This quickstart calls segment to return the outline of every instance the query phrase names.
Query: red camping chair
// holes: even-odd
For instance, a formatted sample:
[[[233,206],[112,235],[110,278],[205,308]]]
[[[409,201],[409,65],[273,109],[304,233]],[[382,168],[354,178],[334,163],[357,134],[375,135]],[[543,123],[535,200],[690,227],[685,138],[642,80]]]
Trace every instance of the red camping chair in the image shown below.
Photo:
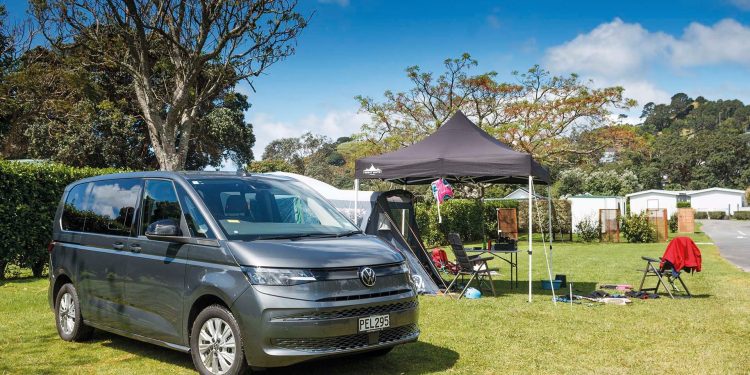
[[[435,267],[444,272],[454,275],[458,272],[458,268],[455,263],[450,262],[445,251],[439,248],[432,249],[432,260]]]
[[[648,262],[640,285],[639,291],[643,291],[657,293],[660,286],[664,287],[671,298],[681,290],[674,283],[679,282],[688,298],[692,296],[681,277],[682,271],[693,272],[700,272],[702,268],[702,261],[701,252],[691,238],[687,237],[676,237],[670,241],[662,257],[658,259],[647,257],[641,257]],[[647,277],[656,277],[657,281],[656,286],[652,288],[642,288]]]

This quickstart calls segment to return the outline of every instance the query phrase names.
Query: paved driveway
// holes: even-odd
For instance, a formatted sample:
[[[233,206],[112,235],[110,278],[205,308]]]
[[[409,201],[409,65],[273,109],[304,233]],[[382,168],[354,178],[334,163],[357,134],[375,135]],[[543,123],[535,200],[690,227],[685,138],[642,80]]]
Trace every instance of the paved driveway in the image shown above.
[[[699,220],[702,224],[702,231],[706,233],[714,242],[718,247],[722,256],[745,271],[750,272],[750,221],[726,220]]]

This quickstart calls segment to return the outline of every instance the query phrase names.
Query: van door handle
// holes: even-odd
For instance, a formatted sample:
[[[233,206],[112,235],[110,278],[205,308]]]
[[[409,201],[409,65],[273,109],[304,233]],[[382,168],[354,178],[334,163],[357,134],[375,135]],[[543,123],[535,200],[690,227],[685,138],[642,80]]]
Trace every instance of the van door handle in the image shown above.
[[[123,250],[124,248],[124,244],[121,242],[115,242],[112,247],[116,250]]]
[[[130,244],[130,250],[135,253],[140,253],[142,249],[140,245],[136,244],[132,244],[131,246]]]

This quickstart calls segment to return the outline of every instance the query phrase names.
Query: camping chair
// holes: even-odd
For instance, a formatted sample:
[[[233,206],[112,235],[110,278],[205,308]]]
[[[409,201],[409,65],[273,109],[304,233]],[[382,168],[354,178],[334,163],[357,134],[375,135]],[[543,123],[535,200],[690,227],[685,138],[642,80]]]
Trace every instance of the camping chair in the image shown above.
[[[478,285],[481,289],[485,277],[489,278],[489,282],[493,295],[496,296],[494,285],[490,272],[497,272],[499,269],[490,269],[487,262],[493,258],[492,256],[486,257],[477,256],[473,257],[469,257],[458,234],[454,233],[449,233],[448,239],[456,258],[458,269],[453,280],[445,291],[449,291],[459,278],[465,276],[470,276],[469,280],[459,295],[459,299],[463,296],[473,280],[477,279]]]
[[[663,286],[671,298],[675,298],[675,295],[681,293],[675,282],[679,282],[688,298],[692,296],[681,276],[683,270],[690,272],[696,271],[701,272],[701,256],[700,251],[692,240],[687,237],[677,237],[671,241],[662,257],[658,259],[644,256],[641,258],[647,261],[647,263],[639,289],[642,292],[649,292],[658,293],[659,287]],[[644,283],[648,277],[657,277],[656,287],[651,288],[643,288]]]

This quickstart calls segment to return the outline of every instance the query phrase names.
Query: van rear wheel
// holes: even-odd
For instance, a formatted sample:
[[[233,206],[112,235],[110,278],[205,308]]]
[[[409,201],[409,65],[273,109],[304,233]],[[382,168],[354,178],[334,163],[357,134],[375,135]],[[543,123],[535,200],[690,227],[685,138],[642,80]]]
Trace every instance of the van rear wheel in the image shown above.
[[[244,354],[239,326],[231,312],[221,305],[213,305],[206,308],[198,314],[191,328],[190,343],[191,353],[195,368],[202,374],[206,375],[243,374],[247,372],[248,366]]]
[[[55,313],[57,330],[61,338],[66,341],[84,341],[90,339],[93,333],[93,328],[84,323],[81,313],[80,304],[76,289],[71,283],[67,283],[59,289],[55,302]]]

